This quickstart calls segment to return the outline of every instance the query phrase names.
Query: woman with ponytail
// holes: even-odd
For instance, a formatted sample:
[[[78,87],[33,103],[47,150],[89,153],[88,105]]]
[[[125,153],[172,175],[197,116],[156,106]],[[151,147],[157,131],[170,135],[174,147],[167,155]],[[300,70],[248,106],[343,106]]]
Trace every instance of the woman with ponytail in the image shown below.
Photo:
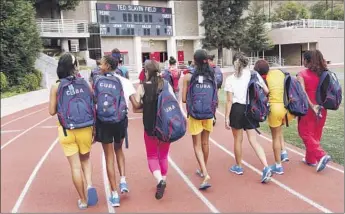
[[[134,113],[143,113],[144,134],[144,138],[146,149],[148,165],[151,172],[155,178],[157,182],[155,197],[158,200],[163,197],[166,185],[166,181],[168,168],[168,155],[170,147],[170,143],[160,142],[156,136],[154,132],[155,128],[155,120],[157,113],[157,105],[158,97],[159,93],[163,88],[164,81],[160,75],[159,63],[154,60],[146,60],[144,66],[145,76],[146,80],[138,86],[136,95],[134,100],[131,98]],[[174,93],[172,88],[169,84],[169,92],[173,95]]]
[[[197,175],[204,179],[198,189],[205,190],[212,186],[209,184],[210,176],[206,166],[208,161],[209,153],[209,136],[213,129],[213,116],[209,119],[197,119],[190,114],[192,112],[188,112],[188,129],[192,137],[194,150],[197,161],[198,161],[199,169],[196,170]],[[192,72],[194,74],[188,73],[184,76],[183,84],[182,101],[187,104],[187,111],[195,107],[191,106],[188,109],[188,105],[192,105],[195,103],[201,103],[204,101],[200,100],[194,102],[187,102],[187,92],[190,93],[189,88],[194,87],[194,83],[198,87],[202,86],[205,90],[208,87],[204,87],[205,85],[205,81],[210,77],[213,78],[214,86],[215,88],[211,88],[211,84],[207,85],[211,89],[208,90],[213,91],[217,89],[216,88],[214,73],[213,69],[209,66],[207,58],[207,52],[204,50],[197,50],[194,54],[194,60],[195,66]],[[190,94],[190,98],[191,96],[197,97],[196,93],[195,96]],[[193,78],[194,75],[198,75],[194,79]],[[219,96],[215,93],[214,96]],[[199,113],[202,115],[203,111]],[[203,78],[202,82],[199,81]],[[212,100],[212,97],[208,98]],[[203,91],[206,93],[207,91]]]
[[[227,95],[225,119],[225,126],[229,131],[231,128],[234,139],[234,148],[236,164],[230,168],[230,171],[239,175],[243,174],[242,159],[242,152],[243,130],[245,130],[250,144],[254,150],[264,167],[261,180],[262,183],[268,182],[272,174],[269,166],[268,166],[265,153],[263,149],[256,139],[256,133],[255,129],[259,127],[259,123],[245,116],[247,89],[251,76],[251,72],[247,67],[249,60],[241,53],[236,53],[233,58],[233,61],[235,72],[226,79],[225,85],[224,89]],[[260,75],[257,73],[259,83],[266,93],[268,95],[268,89]]]

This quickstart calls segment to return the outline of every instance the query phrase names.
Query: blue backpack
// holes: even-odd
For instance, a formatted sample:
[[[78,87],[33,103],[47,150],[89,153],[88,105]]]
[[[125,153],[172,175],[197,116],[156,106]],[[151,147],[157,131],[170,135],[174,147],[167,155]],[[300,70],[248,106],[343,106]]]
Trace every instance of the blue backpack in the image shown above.
[[[124,68],[121,69],[120,67],[117,67],[115,71],[116,75],[117,73],[118,75],[123,77],[129,79],[128,75],[128,71],[126,72],[124,72]]]
[[[178,102],[173,94],[169,90],[169,84],[165,79],[162,91],[158,95],[157,107],[157,111],[155,125],[155,134],[157,138],[161,141],[170,143],[174,142],[178,140],[184,136],[186,132],[186,120],[181,110]]]
[[[93,101],[93,95],[91,91],[87,82],[83,78],[79,78],[71,76],[60,80],[59,79],[60,83],[58,87],[57,108],[57,113],[58,119],[61,125],[64,129],[65,136],[67,136],[66,129],[75,129],[93,126],[95,122],[95,107]]]
[[[193,73],[188,87],[187,96],[186,108],[187,108],[188,115],[198,120],[210,119],[214,118],[215,113],[218,102],[217,85],[215,80],[215,76],[211,74],[201,74],[198,72],[193,71]]]
[[[283,70],[281,70],[284,74],[285,75],[284,82],[284,96],[283,94],[284,104],[285,108],[293,115],[298,116],[303,116],[307,114],[308,108],[309,106],[307,96],[303,89],[301,84],[300,83],[297,79],[298,78],[293,77],[287,72]],[[286,120],[286,126],[290,126],[288,124],[287,115],[285,116]]]
[[[173,87],[173,78],[170,72],[169,73],[169,69],[164,69],[164,71],[162,73],[162,78],[166,81]]]
[[[325,71],[321,74],[316,94],[316,100],[318,104],[319,105],[326,109],[333,110],[337,110],[339,107],[342,101],[342,89],[337,77],[335,73],[330,71]]]
[[[218,90],[219,89],[222,87],[223,79],[223,74],[219,66],[217,66],[213,67],[213,68],[215,72],[215,77],[217,85]]]
[[[251,71],[251,75],[250,80],[248,84],[246,99],[246,106],[245,115],[249,122],[251,118],[255,121],[260,122],[264,122],[267,118],[270,110],[269,107],[268,97],[266,95],[262,87],[260,86],[258,76],[259,74],[255,71]],[[256,130],[260,135],[260,133],[256,128]]]
[[[97,118],[101,121],[107,123],[116,123],[120,122],[126,118],[127,114],[127,106],[122,85],[121,80],[112,73],[107,73],[103,75],[98,75],[94,84],[94,91],[95,97],[97,101]]]

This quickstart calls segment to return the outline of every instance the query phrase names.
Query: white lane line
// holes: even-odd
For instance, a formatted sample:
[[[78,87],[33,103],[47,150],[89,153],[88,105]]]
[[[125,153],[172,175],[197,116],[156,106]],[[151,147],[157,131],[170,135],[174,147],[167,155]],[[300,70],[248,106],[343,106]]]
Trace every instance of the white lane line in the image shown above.
[[[51,118],[53,117],[51,116],[49,116],[49,117],[43,120],[27,129],[23,132],[13,138],[7,142],[3,145],[1,146],[1,150],[7,146],[15,140],[21,136],[28,132],[34,128],[38,126],[42,123],[46,121]]]
[[[102,150],[102,163],[103,179],[104,187],[106,195],[106,200],[108,208],[108,212],[111,213],[115,213],[115,211],[114,207],[112,207],[109,201],[110,195],[111,197],[110,191],[111,193],[110,188],[108,180],[106,168],[106,165],[104,153]]]
[[[273,178],[271,178],[271,182],[272,182],[278,185],[278,186],[294,195],[298,198],[311,205],[312,206],[325,213],[331,213],[333,212],[326,208],[312,200],[303,195],[284,184],[280,182]],[[216,146],[223,151],[233,158],[235,158],[234,154],[225,148],[210,137],[210,141]],[[262,172],[250,164],[242,160],[242,163],[249,168],[255,172],[260,175],[262,175]]]
[[[24,118],[37,113],[42,111],[48,108],[46,106],[45,108],[38,110],[34,112],[32,112],[23,116],[19,117],[8,122],[4,124],[1,124],[1,128],[2,127],[16,121]]]
[[[294,149],[287,146],[286,145],[286,149],[290,151],[303,157],[305,156],[304,154]],[[328,164],[327,167],[328,167],[334,170],[344,174],[344,171],[338,168]],[[271,142],[273,141],[269,138],[263,135],[257,135],[264,139],[270,142]],[[217,113],[224,117],[225,119],[225,115],[219,111],[217,109]]]
[[[21,205],[32,183],[41,167],[44,162],[54,147],[58,142],[58,137],[51,145],[46,152],[42,157],[34,169],[29,178],[15,204],[11,212],[12,213],[17,213],[19,208]]]
[[[278,181],[273,178],[271,178],[271,181],[276,184],[283,189],[289,192],[294,195],[298,198],[309,204],[314,207],[323,212],[327,213],[331,213],[333,212],[312,200],[303,195],[284,184]],[[210,137],[210,141],[216,146],[223,151],[232,157],[235,158],[234,154],[219,144],[214,140]],[[243,160],[242,159],[242,163],[249,168],[260,175],[262,175],[262,172],[253,166]],[[182,103],[180,103],[180,106],[183,114],[186,116],[186,113],[183,107]]]
[[[57,128],[57,125],[52,125],[54,126],[41,126],[37,128],[40,128],[48,129],[53,128]]]
[[[11,133],[15,132],[19,132],[23,130],[1,130],[1,134]]]
[[[177,165],[171,158],[169,155],[168,158],[169,163],[176,171],[181,177],[184,181],[190,188],[199,198],[210,210],[213,213],[220,213],[214,205],[200,192],[190,180]]]

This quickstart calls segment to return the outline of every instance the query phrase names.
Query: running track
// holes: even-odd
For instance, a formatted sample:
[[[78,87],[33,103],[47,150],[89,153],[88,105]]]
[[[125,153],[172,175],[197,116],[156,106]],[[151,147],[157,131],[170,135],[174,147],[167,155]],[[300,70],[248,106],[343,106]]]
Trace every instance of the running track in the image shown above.
[[[148,169],[143,139],[143,129],[140,115],[129,112],[129,149],[125,149],[127,181],[131,192],[121,197],[121,207],[115,209],[107,205],[106,199],[110,189],[107,183],[101,146],[98,142],[92,146],[93,182],[98,191],[99,199],[98,205],[88,208],[85,212],[128,212],[139,212],[143,213],[158,212],[211,212],[215,213],[244,212],[272,212],[276,213],[303,212],[327,212],[344,213],[344,170],[342,166],[332,163],[322,173],[316,173],[314,168],[304,165],[301,161],[304,151],[288,144],[290,162],[284,163],[285,175],[275,175],[270,183],[261,185],[260,180],[262,167],[244,135],[243,149],[244,167],[244,175],[240,176],[229,173],[228,168],[234,163],[233,148],[233,140],[231,132],[224,129],[223,122],[224,115],[220,112],[216,113],[218,121],[210,140],[210,154],[208,166],[212,187],[205,192],[201,192],[197,189],[201,181],[195,174],[197,163],[194,155],[191,138],[188,131],[185,137],[172,145],[169,160],[170,165],[165,196],[158,202],[154,197],[156,183]],[[56,117],[50,117],[48,113],[47,104],[42,104],[1,118],[1,212],[31,212],[35,213],[50,212],[80,212],[75,204],[78,197],[73,185],[67,160],[64,156],[57,139]],[[269,164],[273,163],[273,155],[269,136],[259,136],[258,140],[265,149]]]

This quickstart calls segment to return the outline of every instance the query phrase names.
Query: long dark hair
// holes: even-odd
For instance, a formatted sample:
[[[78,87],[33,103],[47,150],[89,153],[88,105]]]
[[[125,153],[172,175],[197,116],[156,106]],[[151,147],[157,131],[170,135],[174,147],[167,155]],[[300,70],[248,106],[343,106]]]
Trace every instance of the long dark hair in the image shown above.
[[[309,69],[314,72],[319,76],[321,76],[322,72],[326,71],[327,69],[327,64],[322,54],[319,50],[313,50],[312,52],[311,50],[310,64],[308,66]]]
[[[110,55],[105,55],[103,58],[106,63],[110,65],[111,72],[112,71],[114,71],[118,66],[118,59],[113,57]]]
[[[208,55],[206,51],[202,49],[200,49],[195,51],[194,55],[195,71],[201,74],[210,75],[210,73],[213,78],[214,76],[214,71],[211,67],[208,62]]]
[[[70,76],[74,76],[77,70],[78,65],[78,61],[75,56],[69,53],[64,53],[60,58],[58,62],[57,71],[57,75],[59,79],[61,79],[66,78]]]
[[[159,75],[160,71],[160,68],[159,63],[154,60],[146,60],[144,65],[145,73],[147,73],[147,81],[149,81],[152,83],[153,87],[152,86],[152,91],[148,92],[151,95],[156,95],[162,88],[164,83],[162,79]],[[145,93],[146,95],[146,90]]]

